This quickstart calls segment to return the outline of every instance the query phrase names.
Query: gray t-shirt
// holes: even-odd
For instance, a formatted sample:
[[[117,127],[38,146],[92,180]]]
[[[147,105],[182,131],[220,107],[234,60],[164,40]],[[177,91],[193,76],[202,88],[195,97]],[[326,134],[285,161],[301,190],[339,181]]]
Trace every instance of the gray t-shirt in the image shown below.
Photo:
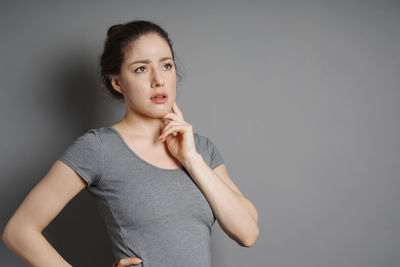
[[[86,189],[94,199],[99,213],[105,223],[112,245],[115,261],[129,257],[138,257],[142,259],[142,264],[133,266],[156,267],[207,267],[211,266],[211,260],[210,239],[212,226],[216,219],[207,200],[184,167],[173,169],[166,169],[155,166],[141,158],[130,148],[117,130],[112,127],[102,127],[89,130],[77,138],[62,154],[59,159],[76,171],[87,183]],[[224,162],[222,157],[217,148],[209,138],[194,132],[194,139],[197,152],[201,154],[206,163],[213,169]]]

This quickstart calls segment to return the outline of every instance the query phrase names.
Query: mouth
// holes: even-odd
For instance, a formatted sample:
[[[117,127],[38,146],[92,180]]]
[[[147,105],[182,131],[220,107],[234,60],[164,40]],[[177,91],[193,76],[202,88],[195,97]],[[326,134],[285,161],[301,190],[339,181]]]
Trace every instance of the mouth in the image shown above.
[[[163,104],[167,102],[168,101],[168,97],[166,93],[162,92],[154,94],[151,98],[150,98],[153,103],[159,104]]]
[[[155,99],[161,99],[166,98],[168,97],[166,93],[164,92],[157,92],[159,93],[154,93],[156,94],[152,95],[150,99],[152,100]]]

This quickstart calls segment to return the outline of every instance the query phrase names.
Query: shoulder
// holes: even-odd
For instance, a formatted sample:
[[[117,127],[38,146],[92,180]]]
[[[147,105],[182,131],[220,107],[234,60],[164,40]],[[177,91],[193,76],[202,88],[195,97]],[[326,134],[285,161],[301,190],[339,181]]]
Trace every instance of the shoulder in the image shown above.
[[[208,141],[209,143],[209,138],[205,135],[201,134],[197,132],[194,132],[194,139],[196,146],[202,147],[206,145],[207,145]]]
[[[225,162],[219,150],[212,140],[207,136],[203,134],[198,133],[194,133],[195,139],[196,149],[198,153],[202,155],[202,156],[211,168],[213,169],[217,166]]]
[[[72,143],[71,149],[85,150],[88,149],[96,150],[100,153],[103,148],[104,141],[107,141],[107,137],[111,134],[112,134],[112,130],[106,127],[100,127],[96,128],[90,128],[83,131],[75,137]]]
[[[204,152],[208,154],[212,153],[216,150],[216,146],[210,137],[204,134],[202,134],[197,132],[195,133],[194,134],[194,139],[196,147],[196,148],[198,151],[199,152]]]
[[[91,128],[86,130],[79,138],[95,141],[96,138],[98,142],[102,143],[102,141],[115,134],[113,130],[109,127],[99,127],[97,128]]]
[[[206,145],[210,143],[213,143],[212,138],[211,138],[207,135],[202,133],[196,132],[194,132],[194,136],[195,142],[197,142],[202,145]]]

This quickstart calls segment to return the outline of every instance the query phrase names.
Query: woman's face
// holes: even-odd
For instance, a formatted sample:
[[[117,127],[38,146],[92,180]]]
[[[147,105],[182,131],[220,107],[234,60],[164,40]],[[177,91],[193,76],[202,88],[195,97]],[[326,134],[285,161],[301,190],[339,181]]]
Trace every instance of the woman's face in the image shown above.
[[[167,42],[157,34],[151,33],[142,36],[128,46],[124,56],[124,60],[122,64],[120,73],[117,77],[117,81],[113,79],[112,83],[115,90],[123,94],[126,102],[127,108],[136,113],[141,113],[154,118],[158,118],[168,113],[174,103],[176,95],[176,72],[171,50]],[[152,95],[160,92],[164,92],[168,95],[166,103],[158,104],[151,100]]]

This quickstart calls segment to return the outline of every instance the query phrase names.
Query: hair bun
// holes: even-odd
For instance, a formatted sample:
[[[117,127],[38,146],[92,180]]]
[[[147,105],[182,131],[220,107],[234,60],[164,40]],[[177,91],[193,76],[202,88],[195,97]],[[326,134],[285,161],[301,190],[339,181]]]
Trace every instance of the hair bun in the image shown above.
[[[122,24],[116,24],[112,26],[108,29],[107,33],[108,37],[109,37],[113,35],[121,29],[124,25]]]

